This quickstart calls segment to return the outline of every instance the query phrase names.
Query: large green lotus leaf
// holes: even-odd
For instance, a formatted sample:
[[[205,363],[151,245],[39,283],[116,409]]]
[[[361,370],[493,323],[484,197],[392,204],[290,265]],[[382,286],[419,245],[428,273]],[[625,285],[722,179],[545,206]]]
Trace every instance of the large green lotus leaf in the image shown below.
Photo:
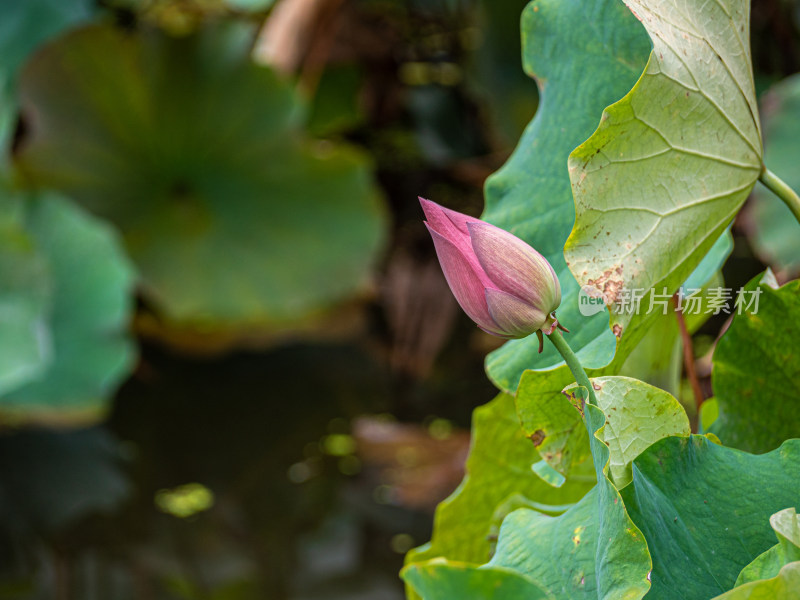
[[[631,463],[640,454],[657,441],[671,435],[687,435],[691,433],[688,417],[680,403],[670,394],[658,388],[628,377],[598,377],[592,379],[598,406],[606,416],[605,425],[598,436],[609,449],[609,475],[616,488],[621,489],[631,481]]]
[[[595,554],[598,542],[598,491],[596,487],[577,504],[565,513],[557,517],[551,517],[530,509],[521,509],[513,512],[504,520],[498,542],[498,549],[494,563],[527,575],[559,600],[571,598],[597,598]]]
[[[91,13],[92,0],[0,0],[0,161],[5,161],[8,142],[12,133],[17,109],[15,95],[18,72],[25,59],[39,44],[69,27],[88,19]]]
[[[800,281],[793,281],[776,290],[763,283],[756,283],[760,276],[744,288],[741,314],[735,314],[733,321],[716,346],[713,358],[712,382],[719,409],[719,416],[710,429],[727,445],[753,452],[765,452],[778,446],[786,439],[800,436],[800,414],[797,409],[796,393],[789,392],[797,389],[800,378],[800,323],[790,315],[800,314]]]
[[[524,371],[517,391],[516,402],[517,410],[525,435],[531,439],[543,460],[558,472],[565,476],[570,474],[574,467],[584,462],[590,455],[589,437],[580,413],[568,398],[560,392],[574,381],[568,369],[558,369],[545,372]]]
[[[800,150],[800,75],[794,75],[773,86],[763,98],[762,111],[764,134],[764,161],[771,170],[795,190],[800,189],[800,172],[797,168],[797,157]],[[776,270],[785,271],[795,274],[800,272],[800,224],[786,205],[766,188],[760,186],[754,190],[749,216],[752,221],[749,231],[749,238],[757,253]]]
[[[495,600],[550,600],[550,596],[546,595],[536,584],[514,570],[490,566],[478,567],[468,564],[449,562],[442,560],[432,560],[424,563],[407,565],[402,572],[402,576],[418,596],[427,600],[484,600],[488,598]]]
[[[56,422],[84,421],[100,417],[111,393],[133,365],[134,349],[127,333],[132,307],[134,275],[117,235],[111,228],[64,199],[51,194],[42,194],[25,200],[24,225],[37,254],[47,267],[52,297],[47,309],[46,322],[40,325],[52,339],[52,356],[46,365],[14,389],[0,396],[0,411],[8,418]]]
[[[608,313],[604,311],[589,317],[581,316],[578,304],[579,286],[566,264],[562,250],[576,217],[567,168],[568,154],[592,133],[604,108],[624,95],[642,72],[650,47],[645,31],[620,1],[537,0],[530,3],[523,14],[522,27],[524,69],[538,81],[541,94],[539,109],[507,163],[488,179],[485,187],[486,207],[483,218],[519,236],[537,249],[549,260],[559,277],[562,289],[562,303],[558,310],[559,319],[573,332],[567,339],[586,367],[603,367],[614,357],[616,340],[608,327]],[[487,357],[487,373],[500,389],[514,393],[525,369],[547,370],[561,363],[561,356],[548,344],[541,356],[537,352],[537,339],[532,336],[526,339],[510,341]]]
[[[712,599],[713,600],[797,600],[800,587],[800,560],[788,564],[781,569],[777,576],[771,579],[761,580],[745,584]]]
[[[584,409],[592,456],[597,476],[597,485],[580,502],[559,517],[550,517],[528,509],[520,509],[510,514],[503,522],[496,551],[490,565],[511,568],[526,576],[559,600],[624,598],[633,600],[643,598],[650,586],[649,575],[652,565],[644,537],[629,517],[619,492],[609,478],[610,452],[605,440],[609,426],[602,410],[585,402],[587,391],[579,386],[570,391],[571,400]],[[632,429],[620,429],[619,434],[623,437],[631,433]],[[622,447],[628,444],[621,439]]]
[[[30,122],[30,133],[21,150],[18,163],[29,180],[64,190],[90,209],[117,224],[140,271],[146,293],[169,319],[190,325],[244,327],[291,322],[302,319],[362,289],[384,234],[384,214],[363,156],[348,148],[302,140],[298,127],[302,109],[290,85],[270,70],[249,61],[250,32],[238,26],[217,26],[177,40],[153,30],[127,34],[109,27],[95,26],[79,29],[40,50],[26,66],[20,84],[22,107]]]
[[[406,563],[415,563],[441,557],[449,560],[479,564],[485,563],[491,556],[492,544],[488,537],[496,508],[511,496],[517,494],[540,504],[560,506],[576,502],[593,486],[594,478],[572,478],[559,488],[552,487],[533,472],[532,467],[539,459],[535,446],[524,434],[515,411],[513,398],[502,393],[488,404],[476,409],[473,416],[473,434],[471,451],[466,464],[466,476],[459,488],[436,509],[432,542],[408,553]]]
[[[780,542],[760,555],[752,562],[742,569],[736,581],[736,586],[759,580],[772,578],[778,575],[781,568],[791,562],[800,561],[800,525],[795,507],[790,507],[772,515],[769,522]]]
[[[24,229],[22,207],[18,198],[12,198],[6,194],[0,198],[0,212],[3,216],[0,225],[0,397],[41,373],[52,357],[52,340],[47,322],[52,295],[51,277],[46,260],[37,250],[34,240]]]
[[[655,387],[628,377],[595,377],[593,380],[599,388],[596,392],[599,407],[608,415],[609,426],[604,431],[604,441],[609,441],[611,453],[611,477],[620,489],[630,481],[630,461],[648,446],[666,435],[689,434],[690,430],[686,413],[673,396]],[[517,392],[516,405],[525,434],[534,442],[542,458],[554,469],[564,475],[569,475],[575,465],[580,465],[590,454],[589,439],[579,411],[561,391],[574,381],[568,371],[554,370],[546,372],[525,371]],[[659,340],[672,348],[677,340],[677,326],[672,315],[656,320],[656,324],[671,324],[670,338]],[[657,363],[637,366],[639,371],[655,376]],[[650,335],[658,335],[659,330],[649,332],[634,353],[642,353]]]
[[[663,0],[628,0],[628,6],[642,21],[655,45],[646,69],[633,89],[620,101],[606,108],[597,131],[571,154],[569,161],[577,214],[575,226],[565,248],[566,261],[580,283],[600,290],[612,306],[620,299],[620,290],[676,290],[703,258],[742,205],[760,174],[762,149],[749,48],[749,0],[721,0],[714,2]],[[621,310],[613,313],[614,329],[623,334],[633,316]]]
[[[789,440],[775,451],[762,455],[754,455],[713,443],[703,436],[667,437],[653,445],[633,461],[633,483],[620,491],[632,519],[645,535],[653,560],[652,587],[647,600],[706,600],[732,588],[741,569],[774,544],[775,537],[767,522],[771,514],[800,502],[800,440]]]
[[[598,481],[597,485],[576,504],[558,517],[550,517],[539,511],[523,508],[510,513],[503,522],[494,556],[488,564],[472,571],[489,571],[480,576],[480,585],[492,580],[499,581],[500,574],[512,570],[556,600],[627,598],[633,600],[642,598],[649,588],[648,575],[652,566],[643,535],[629,518],[619,493],[606,475],[609,467],[609,450],[602,440],[602,433],[606,418],[601,410],[591,405],[584,405],[587,392],[584,388],[577,388],[570,393],[572,400],[585,409],[587,431],[591,431],[591,451]],[[405,576],[425,598],[446,598],[438,595],[444,585],[452,585],[453,571],[463,567],[439,559],[406,568]],[[451,598],[485,598],[493,595],[479,595],[486,590],[475,583]],[[464,583],[466,576],[461,574],[458,583]],[[414,566],[413,581],[409,580]]]

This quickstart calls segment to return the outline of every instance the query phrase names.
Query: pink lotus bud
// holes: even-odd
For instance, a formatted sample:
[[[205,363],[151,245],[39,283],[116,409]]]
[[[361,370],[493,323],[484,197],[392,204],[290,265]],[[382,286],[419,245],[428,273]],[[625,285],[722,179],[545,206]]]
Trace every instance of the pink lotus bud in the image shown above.
[[[431,201],[419,198],[427,220],[426,225],[433,239],[438,257],[448,284],[461,307],[476,324],[487,333],[508,339],[525,337],[540,330],[549,335],[558,324],[554,312],[561,302],[560,284],[554,270],[545,258],[525,242],[508,232],[488,223],[443,207]]]

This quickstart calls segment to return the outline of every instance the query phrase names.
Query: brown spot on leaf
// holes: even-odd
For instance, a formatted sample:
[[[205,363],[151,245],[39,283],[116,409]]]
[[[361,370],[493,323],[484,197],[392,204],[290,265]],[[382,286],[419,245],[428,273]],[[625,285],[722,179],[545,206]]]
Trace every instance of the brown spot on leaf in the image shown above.
[[[540,429],[535,431],[535,432],[529,436],[535,447],[537,447],[541,445],[546,437],[546,433]]]
[[[606,305],[610,306],[616,302],[618,295],[624,284],[624,280],[622,275],[624,266],[620,265],[612,269],[605,270],[603,274],[596,279],[589,279],[587,284],[597,289],[602,293]]]
[[[612,330],[615,336],[619,339],[621,336],[623,329],[621,325],[617,323],[613,325]]]
[[[585,401],[581,398],[577,398],[575,394],[565,391],[561,392],[568,398],[571,403],[580,413],[583,418],[584,416],[584,409]]]
[[[580,526],[576,527],[573,533],[572,540],[576,547],[580,544],[581,540],[581,536],[584,530],[585,530],[585,526]]]

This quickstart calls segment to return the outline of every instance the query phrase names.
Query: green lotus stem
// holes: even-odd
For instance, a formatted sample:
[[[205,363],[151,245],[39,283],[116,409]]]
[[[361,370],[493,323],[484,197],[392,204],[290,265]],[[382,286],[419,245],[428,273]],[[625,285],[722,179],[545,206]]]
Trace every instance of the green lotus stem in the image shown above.
[[[549,339],[563,358],[570,370],[578,385],[585,387],[588,391],[590,404],[597,406],[597,402],[594,389],[585,371],[576,355],[571,348],[558,329],[554,329],[552,333],[547,335]]]
[[[762,169],[759,179],[762,183],[782,200],[790,209],[800,224],[800,196],[774,173],[764,166]]]

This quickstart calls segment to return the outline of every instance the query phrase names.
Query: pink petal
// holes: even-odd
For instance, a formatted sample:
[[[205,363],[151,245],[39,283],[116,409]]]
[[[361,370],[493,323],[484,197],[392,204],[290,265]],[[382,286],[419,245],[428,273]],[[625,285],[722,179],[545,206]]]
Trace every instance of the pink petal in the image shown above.
[[[483,283],[483,287],[495,287],[484,272],[474,252],[466,222],[467,218],[479,223],[479,220],[445,208],[431,201],[419,197],[420,203],[427,219],[426,225],[430,231],[434,231],[456,246]],[[462,228],[459,228],[453,219],[457,217]]]
[[[467,223],[481,221],[477,218],[449,209],[429,200],[419,197],[419,200],[428,223],[439,233],[452,240],[457,237],[468,237],[469,233]]]
[[[486,278],[480,269],[476,270],[470,261],[455,244],[433,229],[431,225],[426,223],[433,240],[439,261],[448,284],[456,299],[464,312],[484,330],[493,334],[502,334],[489,313],[486,302],[485,293],[486,286],[482,280]]]
[[[506,336],[519,338],[526,337],[541,328],[547,318],[547,314],[528,304],[513,295],[500,290],[492,289],[486,289],[485,296],[489,312],[493,320]]]
[[[449,220],[455,225],[458,230],[467,235],[469,235],[468,226],[469,223],[478,223],[482,222],[479,218],[473,217],[444,207],[440,207]]]
[[[532,247],[512,234],[486,222],[468,223],[473,250],[482,268],[496,287],[516,296],[525,302],[536,307],[546,314],[556,309],[560,303],[560,285],[554,271],[548,261]]]

